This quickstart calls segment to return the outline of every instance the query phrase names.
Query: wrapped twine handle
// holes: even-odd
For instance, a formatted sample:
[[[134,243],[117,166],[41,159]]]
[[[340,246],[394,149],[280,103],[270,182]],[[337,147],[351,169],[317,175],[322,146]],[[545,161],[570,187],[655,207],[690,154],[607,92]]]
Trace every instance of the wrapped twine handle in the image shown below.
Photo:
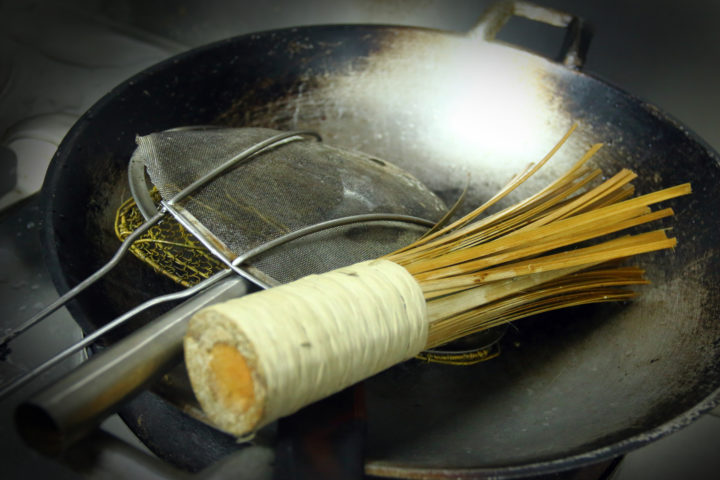
[[[419,285],[404,268],[388,260],[372,260],[318,275],[312,275],[288,284],[203,309],[191,320],[185,340],[185,355],[188,372],[197,398],[211,421],[223,430],[240,437],[318,400],[416,355],[426,347],[428,333],[426,303]]]

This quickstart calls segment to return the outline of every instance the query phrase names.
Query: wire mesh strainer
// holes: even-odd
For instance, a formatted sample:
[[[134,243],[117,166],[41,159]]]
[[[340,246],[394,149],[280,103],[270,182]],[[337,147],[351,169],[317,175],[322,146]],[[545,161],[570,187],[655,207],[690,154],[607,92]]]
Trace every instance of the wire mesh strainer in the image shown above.
[[[209,245],[229,260],[270,240],[319,222],[361,214],[399,214],[437,220],[445,210],[444,204],[415,178],[387,163],[364,154],[337,149],[320,142],[305,141],[287,143],[264,153],[260,161],[250,161],[239,168],[228,171],[208,185],[172,206],[191,229],[196,229]],[[219,128],[162,132],[140,137],[132,162],[144,164],[151,181],[166,203],[196,178],[202,177],[236,152],[276,135],[276,131],[257,128],[235,129]],[[275,248],[272,252],[246,262],[277,281],[284,283],[310,273],[325,271],[347,264],[348,259],[370,259],[388,251],[389,246],[406,244],[424,230],[406,222],[347,226]]]
[[[382,161],[362,154],[340,150],[308,139],[319,136],[310,132],[279,132],[266,129],[184,128],[138,137],[138,146],[130,163],[131,190],[139,208],[147,220],[127,237],[110,262],[4,338],[4,344],[63,305],[115,266],[132,244],[160,222],[168,221],[167,212],[193,235],[228,268],[187,290],[153,299],[127,312],[0,390],[0,396],[8,393],[141,311],[159,303],[192,295],[234,271],[263,287],[378,256],[408,243],[422,233],[433,220],[440,218],[445,211],[442,201],[410,175]],[[160,194],[158,211],[145,183],[143,169]],[[172,243],[173,239],[166,239],[161,242]]]

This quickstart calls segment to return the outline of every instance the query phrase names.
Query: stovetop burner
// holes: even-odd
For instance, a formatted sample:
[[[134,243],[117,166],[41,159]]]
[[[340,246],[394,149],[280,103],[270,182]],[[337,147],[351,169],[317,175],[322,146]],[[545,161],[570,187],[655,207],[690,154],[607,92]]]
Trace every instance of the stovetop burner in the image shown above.
[[[240,33],[301,24],[371,22],[406,24],[462,31],[468,29],[485,4],[469,1],[451,10],[439,2],[386,2],[322,2],[311,17],[307,8],[290,3],[257,10],[243,3],[220,10],[214,2],[193,1],[167,12],[164,6],[137,2],[30,2],[4,2],[0,10],[0,130],[3,134],[0,155],[0,260],[3,272],[0,281],[0,317],[3,329],[13,326],[53,300],[56,294],[43,265],[38,233],[42,226],[34,192],[39,188],[49,157],[71,124],[105,92],[138,71],[188,47]],[[720,145],[720,118],[708,112],[720,111],[715,89],[718,74],[713,68],[720,43],[715,23],[720,16],[717,6],[702,4],[702,10],[693,11],[693,1],[680,7],[655,4],[640,13],[644,2],[621,8],[600,1],[584,3],[582,15],[592,20],[597,32],[587,68],[611,77],[628,89],[649,98],[676,113],[718,149]],[[679,470],[657,468],[670,461],[682,467],[687,478],[713,478],[720,467],[716,456],[709,447],[720,437],[720,419],[710,416],[676,435],[627,456],[577,470],[537,477],[544,479],[632,479],[635,474],[661,478]],[[32,477],[77,478],[76,474],[54,461],[40,457],[23,446],[11,426],[13,406],[43,383],[78,364],[84,358],[80,356],[0,404],[0,455],[8,478]],[[39,331],[14,344],[7,361],[0,362],[0,376],[6,379],[26,370],[48,351],[77,340],[81,335],[70,315],[61,312],[50,329]],[[115,419],[105,425],[140,449],[145,448]],[[674,65],[659,73],[657,57],[649,53],[666,50]],[[677,31],[678,25],[687,26],[682,49],[674,38],[669,47],[667,31]],[[545,2],[571,11],[580,7],[569,1]],[[625,48],[637,51],[639,56],[620,55]],[[121,460],[112,466],[124,471]],[[6,179],[15,177],[12,187]]]

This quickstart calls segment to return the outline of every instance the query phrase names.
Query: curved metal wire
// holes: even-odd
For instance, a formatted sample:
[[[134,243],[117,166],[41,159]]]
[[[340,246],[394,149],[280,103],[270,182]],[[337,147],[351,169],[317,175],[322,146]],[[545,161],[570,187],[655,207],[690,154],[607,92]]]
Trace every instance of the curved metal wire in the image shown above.
[[[167,212],[167,208],[163,207],[130,235],[121,245],[111,259],[103,266],[35,315],[4,335],[0,341],[0,351],[15,338],[53,313],[101,278],[117,265],[135,240],[152,226],[159,222]],[[295,131],[293,132],[284,132],[257,143],[236,155],[190,184],[170,199],[166,204],[173,205],[216,178],[229,169],[242,163],[267,150],[293,141],[302,140],[312,137],[320,141],[322,137],[318,133],[311,131]],[[236,272],[242,274],[245,278],[262,287],[267,286],[264,282],[253,275],[238,268],[233,268]]]
[[[0,398],[4,397],[73,354],[91,344],[101,337],[124,323],[136,315],[156,305],[189,297],[202,291],[232,274],[244,262],[260,254],[296,239],[324,230],[355,223],[378,221],[392,221],[416,224],[430,228],[434,222],[416,217],[397,214],[365,214],[339,218],[318,223],[281,236],[252,249],[234,259],[231,263],[234,268],[226,269],[195,285],[184,290],[156,297],[141,304],[118,317],[52,357],[46,361],[4,386],[0,390]]]

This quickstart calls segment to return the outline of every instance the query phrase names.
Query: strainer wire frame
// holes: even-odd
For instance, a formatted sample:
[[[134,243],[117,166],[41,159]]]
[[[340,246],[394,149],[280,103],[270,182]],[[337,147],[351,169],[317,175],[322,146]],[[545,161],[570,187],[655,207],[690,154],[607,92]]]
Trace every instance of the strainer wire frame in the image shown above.
[[[284,144],[313,137],[318,141],[322,141],[321,135],[312,131],[292,131],[275,135],[251,146],[188,185],[169,200],[160,202],[160,208],[124,240],[111,259],[99,269],[28,320],[5,335],[0,343],[2,347],[13,339],[53,313],[101,278],[118,264],[133,243],[153,226],[157,224],[169,213],[207,248],[211,253],[229,267],[186,289],[152,298],[122,314],[14,380],[0,388],[0,399],[6,396],[73,354],[88,346],[104,335],[145,310],[157,305],[190,297],[208,288],[235,273],[265,290],[280,283],[269,277],[262,279],[242,268],[241,264],[254,257],[288,242],[324,230],[355,223],[382,221],[404,222],[431,228],[437,223],[411,215],[393,214],[366,214],[343,217],[314,224],[275,238],[253,248],[231,260],[211,243],[193,223],[188,221],[177,208],[176,204],[232,167],[250,159],[260,153]]]
[[[300,140],[304,137],[311,136],[321,141],[320,135],[315,132],[307,131],[283,132],[255,144],[199,178],[184,188],[169,200],[153,215],[124,240],[110,261],[35,315],[5,335],[0,342],[0,345],[5,345],[14,338],[57,310],[101,278],[118,264],[130,247],[138,238],[163,219],[166,213],[171,213],[177,220],[178,212],[172,207],[180,201],[240,162],[248,160],[260,152],[290,141]],[[252,282],[259,281],[251,274],[237,268],[236,272]]]

